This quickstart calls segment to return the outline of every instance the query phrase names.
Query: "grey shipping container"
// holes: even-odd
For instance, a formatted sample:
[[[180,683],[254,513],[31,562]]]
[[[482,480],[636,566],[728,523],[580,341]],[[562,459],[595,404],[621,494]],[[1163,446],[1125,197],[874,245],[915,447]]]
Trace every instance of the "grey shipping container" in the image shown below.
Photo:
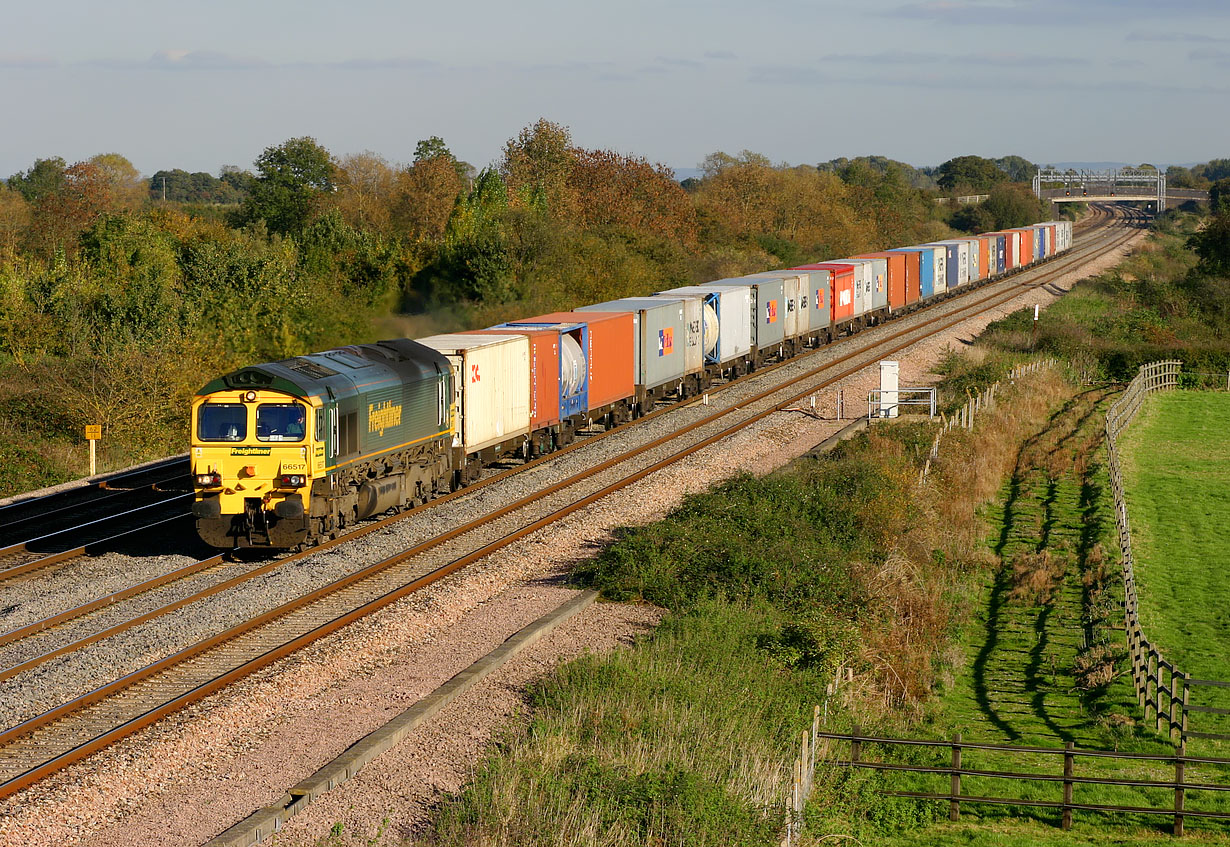
[[[706,285],[729,287],[749,286],[752,292],[751,314],[752,326],[752,343],[758,357],[781,355],[784,338],[785,286],[782,277],[772,278],[732,278],[717,280]]]
[[[706,362],[724,364],[750,355],[752,348],[751,306],[752,294],[750,286],[717,286],[710,283],[655,292],[655,296],[700,298],[703,304],[702,321],[702,345]]]

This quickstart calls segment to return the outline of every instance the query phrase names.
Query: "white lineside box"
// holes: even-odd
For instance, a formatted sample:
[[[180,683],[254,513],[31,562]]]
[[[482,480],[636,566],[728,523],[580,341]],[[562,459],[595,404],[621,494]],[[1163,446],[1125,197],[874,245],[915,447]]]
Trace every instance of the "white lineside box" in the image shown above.
[[[883,360],[879,362],[880,372],[880,417],[894,418],[898,417],[899,409],[899,399],[898,395],[899,383],[899,362],[892,360]]]

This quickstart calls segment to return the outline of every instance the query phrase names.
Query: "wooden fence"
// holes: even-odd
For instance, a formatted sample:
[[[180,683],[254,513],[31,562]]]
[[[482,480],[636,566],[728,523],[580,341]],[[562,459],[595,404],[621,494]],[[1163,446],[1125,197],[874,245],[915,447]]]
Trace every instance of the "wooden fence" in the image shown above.
[[[1108,464],[1123,569],[1125,626],[1133,680],[1138,702],[1146,721],[1152,718],[1156,732],[1165,732],[1181,741],[1190,738],[1230,740],[1230,734],[1191,730],[1188,717],[1194,713],[1229,716],[1230,709],[1191,703],[1193,689],[1230,689],[1230,682],[1193,678],[1164,657],[1158,648],[1149,641],[1140,625],[1130,526],[1117,447],[1119,438],[1138,413],[1147,395],[1158,391],[1173,390],[1180,385],[1181,361],[1162,361],[1144,365],[1120,398],[1108,410],[1105,427]]]
[[[1113,751],[1078,749],[1070,741],[1062,748],[1035,747],[967,742],[958,733],[950,740],[922,740],[866,736],[856,727],[849,733],[827,732],[819,728],[818,717],[808,740],[812,763],[823,739],[849,743],[849,759],[835,758],[822,762],[830,766],[879,771],[948,777],[947,790],[934,792],[882,790],[881,795],[948,802],[949,820],[958,821],[962,804],[1047,808],[1059,811],[1059,823],[1064,830],[1071,828],[1073,810],[1100,813],[1124,813],[1173,817],[1173,834],[1182,836],[1186,818],[1230,819],[1230,811],[1189,808],[1187,793],[1193,791],[1220,793],[1230,792],[1230,782],[1194,782],[1187,777],[1189,766],[1215,766],[1221,774],[1230,766],[1230,759],[1186,755],[1182,742],[1171,754],[1122,753]],[[1172,793],[1173,802],[1163,806],[1133,806],[1083,802],[1074,796],[1074,789],[1080,786],[1117,786],[1135,789],[1161,789]],[[999,795],[972,795],[963,791],[963,778],[972,778],[1055,785],[1055,799],[1037,799]],[[1134,769],[1151,763],[1173,773],[1173,779],[1110,778],[1095,774],[1077,774],[1077,763],[1082,759],[1108,759]],[[866,747],[870,745],[941,749],[949,752],[947,765],[918,765],[868,758]],[[1054,759],[1056,766],[1051,773],[1025,769],[999,770],[971,767],[963,754],[976,750],[1028,761],[1027,767],[1036,767],[1038,757]],[[788,834],[784,844],[793,844],[797,835]]]

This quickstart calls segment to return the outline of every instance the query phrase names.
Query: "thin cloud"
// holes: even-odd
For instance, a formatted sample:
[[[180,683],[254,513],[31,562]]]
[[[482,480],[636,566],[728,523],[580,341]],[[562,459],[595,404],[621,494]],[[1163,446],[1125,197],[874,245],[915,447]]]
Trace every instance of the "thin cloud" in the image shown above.
[[[1225,43],[1230,42],[1230,38],[1217,37],[1198,33],[1160,32],[1147,32],[1138,31],[1130,33],[1126,38],[1127,42],[1172,43]]]
[[[1170,0],[1166,3],[1159,3],[1154,0],[1083,0],[1079,3],[1070,3],[1066,0],[1008,0],[1004,2],[971,2],[967,0],[925,0],[899,6],[884,13],[887,17],[927,20],[957,25],[989,24],[1000,25],[1052,26],[1080,22],[1139,19],[1172,18],[1177,16],[1224,15],[1224,0]]]
[[[1195,61],[1210,62],[1219,67],[1230,67],[1230,50],[1214,48],[1201,48],[1203,49],[1194,50],[1189,53],[1189,59]]]
[[[58,62],[50,56],[30,54],[0,54],[0,68],[15,69],[43,69],[57,66]]]
[[[665,66],[692,69],[699,69],[703,68],[703,63],[696,60],[658,56],[655,60],[658,63]]]
[[[709,51],[704,53],[703,56],[706,59],[722,61],[736,60],[737,58],[736,54],[727,50],[721,50],[717,51]]]

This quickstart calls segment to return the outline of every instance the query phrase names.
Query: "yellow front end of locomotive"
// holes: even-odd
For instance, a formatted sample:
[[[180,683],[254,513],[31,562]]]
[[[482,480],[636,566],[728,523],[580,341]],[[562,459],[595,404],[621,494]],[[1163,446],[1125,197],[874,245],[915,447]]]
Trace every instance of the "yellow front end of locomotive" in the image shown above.
[[[319,477],[324,465],[323,433],[313,432],[313,407],[299,398],[268,390],[220,391],[195,399],[192,410],[192,439],[191,458],[195,488],[193,512],[202,539],[219,548],[246,546],[294,547],[308,537],[313,474]]]

